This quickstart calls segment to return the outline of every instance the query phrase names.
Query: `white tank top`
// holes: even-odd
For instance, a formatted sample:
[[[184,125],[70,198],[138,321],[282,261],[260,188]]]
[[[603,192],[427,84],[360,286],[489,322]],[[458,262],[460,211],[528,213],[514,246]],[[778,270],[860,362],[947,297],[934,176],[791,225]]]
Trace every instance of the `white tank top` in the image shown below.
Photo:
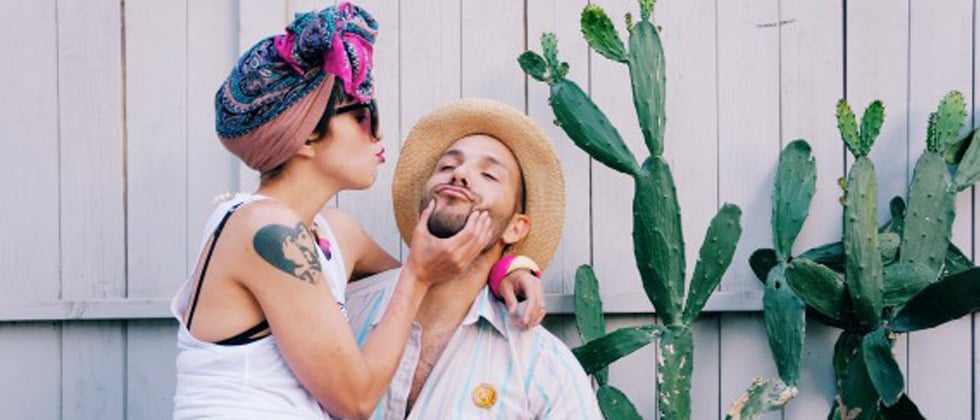
[[[314,397],[306,391],[284,360],[273,335],[242,345],[219,345],[195,339],[189,332],[183,320],[189,305],[195,279],[192,273],[171,301],[171,311],[180,323],[177,340],[179,352],[176,360],[177,386],[174,401],[174,419],[327,419],[331,418],[320,406]],[[315,221],[332,245],[330,259],[317,246],[320,262],[332,293],[346,318],[344,295],[347,280],[344,262],[335,237],[324,219],[317,214]],[[268,198],[260,195],[238,194],[216,208],[206,225],[200,249],[202,251],[220,222],[233,207],[240,203],[248,203]]]

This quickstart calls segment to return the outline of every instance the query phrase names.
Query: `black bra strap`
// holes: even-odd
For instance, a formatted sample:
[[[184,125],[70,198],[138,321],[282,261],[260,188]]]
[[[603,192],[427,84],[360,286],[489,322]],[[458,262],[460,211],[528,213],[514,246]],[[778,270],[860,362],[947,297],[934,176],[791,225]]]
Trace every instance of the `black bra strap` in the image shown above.
[[[219,341],[214,344],[221,345],[241,345],[256,341],[271,334],[272,333],[267,333],[260,336],[252,337],[254,335],[258,333],[269,329],[269,325],[266,319],[256,325],[230,338]]]
[[[213,234],[211,243],[199,277],[197,286],[187,320],[186,325],[187,330],[190,331],[191,325],[198,301],[202,288],[203,281],[205,277],[211,257],[219,237],[226,223],[234,211],[244,204],[244,202],[235,205],[228,210],[216,228]]]

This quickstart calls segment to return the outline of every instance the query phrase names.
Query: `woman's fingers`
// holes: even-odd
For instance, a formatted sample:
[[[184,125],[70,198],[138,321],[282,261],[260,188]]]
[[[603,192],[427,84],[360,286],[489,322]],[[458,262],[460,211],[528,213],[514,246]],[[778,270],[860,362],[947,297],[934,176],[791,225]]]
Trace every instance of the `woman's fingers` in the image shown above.
[[[530,328],[540,324],[546,313],[544,303],[544,295],[542,282],[536,277],[526,271],[522,271],[522,287],[527,303],[522,319],[522,322],[525,327]]]
[[[447,245],[451,249],[459,249],[463,260],[471,260],[477,256],[484,249],[491,239],[492,233],[491,220],[488,211],[474,211],[468,217],[467,222],[463,230],[456,235],[447,239]],[[467,265],[471,261],[466,261]]]
[[[509,282],[505,281],[501,282],[497,289],[500,296],[504,301],[508,309],[508,313],[515,314],[518,307],[518,300],[516,294],[515,287]]]
[[[421,231],[428,233],[428,221],[434,208],[435,200],[430,200],[426,207],[422,211],[420,214],[419,220],[416,226],[415,232],[417,233]]]

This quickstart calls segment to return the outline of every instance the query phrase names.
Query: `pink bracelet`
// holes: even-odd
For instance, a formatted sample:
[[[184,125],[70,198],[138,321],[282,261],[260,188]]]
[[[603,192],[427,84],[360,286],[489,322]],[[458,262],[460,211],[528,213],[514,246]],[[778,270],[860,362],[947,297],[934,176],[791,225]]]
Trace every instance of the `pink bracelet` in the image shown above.
[[[503,256],[497,263],[495,263],[490,272],[489,285],[492,292],[497,298],[502,298],[499,293],[498,289],[501,282],[506,276],[509,267],[516,257],[516,255]]]
[[[540,278],[540,269],[536,263],[527,256],[510,255],[502,258],[494,265],[490,272],[489,285],[494,296],[501,300],[503,299],[499,292],[499,285],[506,276],[512,272],[521,269],[527,269],[536,277]]]

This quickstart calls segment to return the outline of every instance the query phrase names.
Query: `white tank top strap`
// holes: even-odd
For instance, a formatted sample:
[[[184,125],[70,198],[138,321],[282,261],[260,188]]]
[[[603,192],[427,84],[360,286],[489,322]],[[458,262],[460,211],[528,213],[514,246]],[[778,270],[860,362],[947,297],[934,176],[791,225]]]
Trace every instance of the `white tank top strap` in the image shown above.
[[[314,218],[314,230],[320,244],[321,259],[324,275],[327,280],[331,290],[344,316],[347,317],[346,302],[345,293],[346,295],[347,273],[344,258],[338,245],[337,239],[328,223],[321,215],[317,214]]]

